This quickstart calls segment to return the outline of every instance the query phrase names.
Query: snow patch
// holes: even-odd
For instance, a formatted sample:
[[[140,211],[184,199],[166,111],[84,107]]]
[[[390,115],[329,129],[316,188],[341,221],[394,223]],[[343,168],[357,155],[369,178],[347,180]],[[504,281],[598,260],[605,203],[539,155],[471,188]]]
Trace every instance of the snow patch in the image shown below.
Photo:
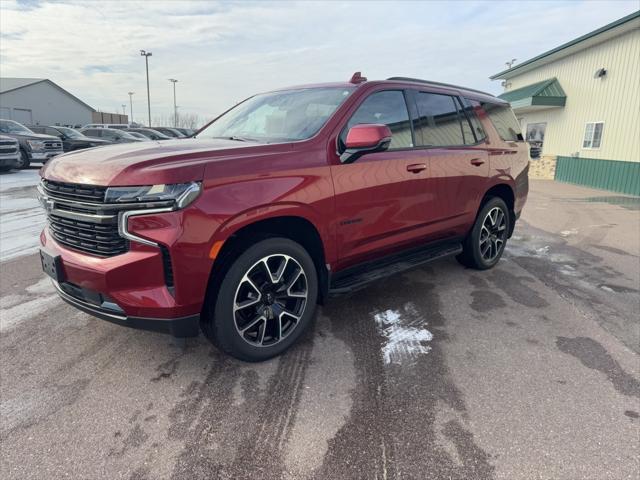
[[[567,237],[569,236],[578,234],[578,230],[576,229],[573,229],[569,230],[565,230],[560,232],[560,235],[563,237]]]
[[[424,342],[430,342],[433,338],[433,333],[421,327],[426,323],[413,304],[410,302],[405,304],[402,310],[390,310],[374,313],[374,318],[380,332],[386,340],[382,348],[382,355],[385,364],[401,364],[413,360],[419,355],[428,353],[432,348]]]
[[[0,175],[0,262],[24,255],[35,253],[39,246],[39,236],[45,224],[46,220],[44,212],[36,198],[35,186],[39,180],[38,172],[34,170],[25,170],[15,173]]]
[[[4,332],[13,328],[23,321],[45,313],[58,298],[50,279],[45,277],[33,284],[25,288],[25,294],[13,294],[0,297],[0,332]]]

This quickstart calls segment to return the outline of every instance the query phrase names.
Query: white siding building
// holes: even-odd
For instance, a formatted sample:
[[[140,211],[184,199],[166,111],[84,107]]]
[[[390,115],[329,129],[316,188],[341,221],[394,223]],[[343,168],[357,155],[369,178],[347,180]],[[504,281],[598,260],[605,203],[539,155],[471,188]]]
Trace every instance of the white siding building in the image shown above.
[[[26,125],[84,125],[92,122],[92,117],[94,109],[53,82],[47,79],[19,78],[0,78],[0,118],[11,119]]]
[[[534,147],[531,171],[534,175],[621,192],[640,195],[640,11],[494,75],[490,79],[502,79],[505,91],[500,97],[510,102],[528,140]],[[537,159],[538,147],[542,151]]]

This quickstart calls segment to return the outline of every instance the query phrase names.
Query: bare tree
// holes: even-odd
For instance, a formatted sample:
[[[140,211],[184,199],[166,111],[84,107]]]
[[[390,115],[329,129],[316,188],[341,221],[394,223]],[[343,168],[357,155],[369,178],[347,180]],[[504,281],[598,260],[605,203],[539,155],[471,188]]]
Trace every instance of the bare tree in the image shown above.
[[[203,123],[198,114],[194,113],[187,113],[183,114],[179,113],[177,118],[178,122],[177,127],[182,128],[198,129]],[[165,114],[154,117],[153,122],[153,126],[161,126],[174,127],[174,115]]]

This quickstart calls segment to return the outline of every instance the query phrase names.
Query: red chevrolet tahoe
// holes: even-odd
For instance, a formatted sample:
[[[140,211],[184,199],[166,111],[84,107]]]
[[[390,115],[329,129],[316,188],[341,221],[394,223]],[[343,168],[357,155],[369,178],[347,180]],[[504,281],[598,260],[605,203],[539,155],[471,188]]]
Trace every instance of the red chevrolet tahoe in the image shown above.
[[[499,260],[527,198],[529,153],[509,104],[491,95],[471,89],[407,78],[369,81],[355,73],[350,82],[294,87],[253,96],[232,108],[187,139],[109,146],[60,155],[42,168],[38,195],[47,212],[48,224],[41,236],[41,263],[63,299],[83,311],[121,325],[164,332],[183,337],[197,335],[200,329],[219,349],[246,361],[264,360],[288,349],[312,322],[316,304],[324,302],[328,296],[353,291],[374,280],[447,255],[456,255],[462,265],[478,269],[492,268]]]

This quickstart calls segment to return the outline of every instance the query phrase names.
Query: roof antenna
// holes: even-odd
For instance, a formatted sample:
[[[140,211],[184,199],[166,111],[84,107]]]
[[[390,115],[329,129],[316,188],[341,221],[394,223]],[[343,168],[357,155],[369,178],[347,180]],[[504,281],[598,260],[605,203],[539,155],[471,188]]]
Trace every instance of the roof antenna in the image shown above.
[[[356,71],[352,76],[349,83],[356,84],[362,83],[367,81],[367,78],[362,76],[360,71]]]

